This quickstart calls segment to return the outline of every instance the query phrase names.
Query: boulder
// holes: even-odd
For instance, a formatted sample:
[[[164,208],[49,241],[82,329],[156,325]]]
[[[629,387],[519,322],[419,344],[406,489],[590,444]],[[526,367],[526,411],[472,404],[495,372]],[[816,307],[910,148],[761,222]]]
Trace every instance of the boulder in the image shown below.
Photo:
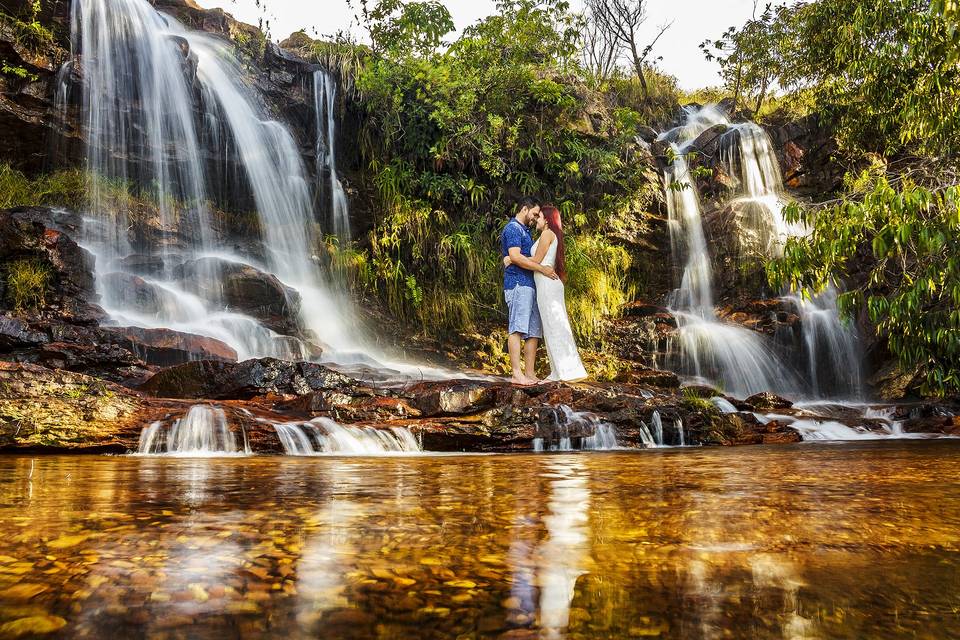
[[[262,358],[236,363],[209,360],[195,361],[161,370],[140,386],[140,390],[155,396],[173,398],[244,399],[270,394],[283,395],[305,395],[315,391],[352,390],[358,385],[357,381],[318,364],[305,362],[291,362],[270,358]]]
[[[299,293],[283,284],[276,276],[261,271],[249,265],[216,258],[202,258],[185,263],[174,270],[174,274],[185,290],[190,291],[205,299],[223,304],[231,310],[253,317],[269,328],[281,334],[298,334],[300,330],[299,320],[300,300]]]
[[[23,319],[4,314],[0,318],[0,351],[29,347],[36,347],[49,341],[49,337],[45,333],[35,330]]]
[[[105,293],[106,303],[113,306],[117,306],[136,311],[145,315],[159,315],[165,308],[165,292],[155,285],[148,282],[139,276],[122,272],[113,272],[104,275],[101,280]]]
[[[765,392],[755,394],[745,399],[745,403],[760,411],[769,410],[786,409],[792,407],[793,403],[788,400],[769,392]]]
[[[495,400],[489,383],[460,380],[448,382],[427,382],[414,385],[404,390],[404,395],[411,399],[411,403],[423,416],[460,415],[476,412],[490,408]]]
[[[237,352],[225,343],[210,337],[180,332],[163,328],[111,327],[102,329],[105,333],[113,335],[119,344],[124,344],[148,364],[160,366],[171,366],[195,360],[218,360],[228,362],[237,362]]]
[[[102,310],[92,304],[96,299],[94,280],[94,256],[79,246],[65,233],[54,227],[46,218],[54,216],[52,210],[38,208],[22,209],[0,210],[0,262],[8,267],[24,261],[37,265],[48,272],[49,276],[44,293],[41,311],[57,314],[65,319],[86,323],[95,322],[102,314]],[[10,303],[7,287],[8,271],[4,270],[0,274],[0,309]]]

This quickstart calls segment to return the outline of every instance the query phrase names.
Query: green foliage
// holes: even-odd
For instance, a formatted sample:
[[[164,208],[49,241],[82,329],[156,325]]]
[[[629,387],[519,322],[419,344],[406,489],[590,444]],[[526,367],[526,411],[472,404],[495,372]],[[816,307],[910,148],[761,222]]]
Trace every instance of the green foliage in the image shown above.
[[[38,76],[28,71],[25,67],[18,65],[12,65],[6,61],[3,61],[0,65],[0,73],[32,82],[37,80]]]
[[[726,87],[733,95],[735,107],[745,103],[756,112],[760,110],[769,91],[776,82],[782,82],[791,72],[792,57],[790,53],[792,43],[789,39],[792,15],[790,9],[783,7],[775,9],[769,3],[760,16],[752,19],[739,29],[731,27],[717,40],[704,42],[700,46],[708,60],[714,60],[719,63]]]
[[[7,296],[15,312],[21,312],[31,309],[39,309],[44,306],[51,277],[51,271],[48,265],[38,260],[24,259],[9,263],[6,268]]]
[[[17,43],[31,51],[36,52],[52,46],[55,41],[53,33],[40,22],[39,16],[42,8],[39,0],[34,0],[33,2],[27,3],[17,16],[0,12],[0,24],[5,24],[12,28]]]
[[[755,111],[771,87],[789,92],[808,89],[818,107],[835,123],[839,142],[847,149],[873,151],[889,155],[906,152],[936,155],[956,153],[960,147],[960,65],[960,33],[958,29],[954,0],[931,3],[927,0],[820,0],[765,10],[763,14],[740,29],[732,29],[717,41],[702,44],[707,56],[720,62],[728,89],[735,94],[756,98]]]
[[[719,409],[708,399],[700,396],[695,389],[685,388],[682,391],[682,398],[679,405],[689,411],[700,413],[707,416],[720,414]]]
[[[431,0],[420,2],[405,2],[401,0],[377,0],[372,5],[366,0],[361,0],[364,18],[376,52],[397,58],[413,55],[420,56],[428,56],[435,52],[443,43],[443,38],[454,30],[454,23],[448,10],[442,3]]]
[[[583,82],[578,64],[578,22],[566,3],[556,0],[504,0],[498,4],[498,13],[464,30],[444,51],[439,47],[446,28],[445,13],[431,3],[379,2],[365,13],[373,44],[372,51],[347,42],[314,44],[313,59],[348,59],[365,114],[358,140],[380,216],[360,248],[332,247],[331,259],[361,290],[378,295],[395,314],[429,332],[461,332],[503,318],[498,234],[512,213],[517,195],[532,194],[551,199],[562,212],[571,238],[568,248],[571,278],[568,300],[575,329],[582,339],[596,339],[602,319],[614,314],[629,294],[626,253],[601,240],[598,232],[607,220],[640,199],[650,184],[643,162],[634,159],[636,129],[645,119],[624,91],[611,109]],[[588,116],[586,106],[607,113],[599,133]],[[671,103],[676,85],[666,78],[656,82]]]
[[[904,178],[895,186],[886,177],[867,172],[856,183],[868,191],[858,200],[847,200],[818,211],[804,210],[794,204],[788,212],[793,220],[805,219],[814,229],[809,238],[790,239],[785,248],[783,259],[770,264],[769,273],[773,285],[818,290],[837,280],[848,283],[849,290],[840,297],[841,310],[850,315],[865,308],[879,335],[885,337],[890,349],[907,371],[919,370],[925,377],[925,391],[936,394],[960,392],[960,188],[955,186],[933,189],[923,188]]]

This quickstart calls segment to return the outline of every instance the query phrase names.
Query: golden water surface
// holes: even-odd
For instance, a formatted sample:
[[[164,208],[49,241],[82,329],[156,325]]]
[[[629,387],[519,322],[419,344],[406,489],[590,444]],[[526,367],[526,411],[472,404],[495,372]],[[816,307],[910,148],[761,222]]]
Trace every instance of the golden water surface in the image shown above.
[[[942,441],[590,454],[356,458],[296,458],[196,459],[116,457],[0,457],[0,637],[179,638],[900,638],[960,638],[960,443]]]

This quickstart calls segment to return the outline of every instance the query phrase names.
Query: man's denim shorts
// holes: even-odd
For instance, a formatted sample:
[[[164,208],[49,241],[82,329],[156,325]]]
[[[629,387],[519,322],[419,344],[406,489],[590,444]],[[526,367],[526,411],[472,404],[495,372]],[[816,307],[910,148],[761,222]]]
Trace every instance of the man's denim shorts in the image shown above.
[[[537,302],[536,289],[532,287],[518,285],[511,290],[505,290],[504,294],[508,309],[509,321],[509,333],[519,333],[524,340],[531,338],[542,338],[542,324]]]

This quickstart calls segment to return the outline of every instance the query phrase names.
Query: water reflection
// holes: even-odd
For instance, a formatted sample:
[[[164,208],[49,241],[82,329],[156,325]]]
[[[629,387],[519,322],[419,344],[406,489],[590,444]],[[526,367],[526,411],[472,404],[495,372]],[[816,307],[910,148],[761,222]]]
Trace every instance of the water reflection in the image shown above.
[[[384,459],[340,458],[308,459],[0,458],[0,638],[33,632],[92,637],[490,638],[733,637],[781,638],[948,637],[959,634],[960,496],[957,443],[940,442],[741,450],[656,451],[589,456],[501,456]]]
[[[539,611],[539,624],[545,638],[562,638],[570,622],[570,611],[578,578],[585,573],[589,556],[587,523],[590,504],[590,493],[584,457],[560,459],[547,465],[550,491],[549,512],[544,518],[547,537],[540,545],[537,554],[537,582],[540,588]]]

